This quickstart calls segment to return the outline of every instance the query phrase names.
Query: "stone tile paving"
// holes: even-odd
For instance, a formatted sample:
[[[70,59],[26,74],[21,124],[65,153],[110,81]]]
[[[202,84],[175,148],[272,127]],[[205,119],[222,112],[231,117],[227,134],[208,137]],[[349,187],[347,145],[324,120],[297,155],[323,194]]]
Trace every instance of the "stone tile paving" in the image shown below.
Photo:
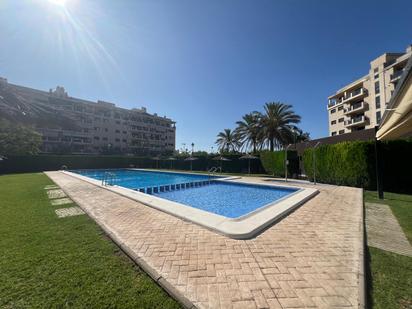
[[[71,199],[66,197],[67,198],[63,198],[53,199],[51,201],[51,205],[53,206],[57,206],[69,204],[73,203],[73,201]]]
[[[412,257],[412,247],[405,235],[395,216],[393,214],[389,206],[384,204],[372,203],[366,203],[366,218],[365,218],[367,233],[367,240],[368,246],[370,246],[395,253]]]
[[[49,198],[49,199],[53,199],[66,197],[66,194],[60,189],[52,189],[54,190],[49,190],[48,189],[47,194]]]
[[[318,186],[320,194],[274,225],[255,238],[248,240],[234,240],[141,204],[107,190],[59,172],[47,172],[48,176],[54,181],[80,206],[130,255],[158,282],[188,307],[213,308],[364,308],[363,251],[363,198],[361,189],[332,186]]]
[[[46,185],[44,188],[45,190],[58,189],[60,188],[56,185]]]
[[[60,218],[68,217],[73,216],[82,215],[86,213],[79,207],[68,207],[70,208],[66,208],[56,209],[55,211],[56,215]]]

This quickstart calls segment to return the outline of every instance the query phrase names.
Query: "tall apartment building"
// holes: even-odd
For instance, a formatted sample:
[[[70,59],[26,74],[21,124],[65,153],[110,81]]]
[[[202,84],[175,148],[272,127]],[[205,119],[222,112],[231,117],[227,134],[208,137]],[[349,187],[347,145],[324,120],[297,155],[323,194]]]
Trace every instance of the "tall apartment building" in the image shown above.
[[[328,102],[327,106],[329,122],[329,136],[338,135],[355,131],[373,128],[380,123],[382,116],[407,63],[408,59],[412,56],[412,44],[406,48],[406,53],[386,53],[380,56],[371,62],[368,74],[351,83],[340,89],[334,94],[328,97]]]
[[[43,139],[42,152],[51,153],[88,153],[92,154],[103,153],[146,154],[158,154],[175,151],[175,122],[168,118],[148,113],[145,107],[129,109],[121,108],[112,103],[101,101],[94,102],[70,97],[62,86],[48,92],[11,84],[4,78],[0,78],[0,115],[7,119],[28,124],[41,134]]]

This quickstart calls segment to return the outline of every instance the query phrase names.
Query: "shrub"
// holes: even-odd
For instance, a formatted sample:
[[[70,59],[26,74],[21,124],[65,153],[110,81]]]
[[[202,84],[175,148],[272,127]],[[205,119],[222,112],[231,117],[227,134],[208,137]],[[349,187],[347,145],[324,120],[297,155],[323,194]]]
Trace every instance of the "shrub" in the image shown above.
[[[375,179],[373,166],[375,166],[373,142],[344,142],[331,145],[322,145],[315,149],[306,149],[303,156],[304,167],[306,174],[310,180],[314,180],[313,170],[314,164],[316,172],[316,180],[320,182],[339,185],[372,188],[375,184],[371,181]],[[315,153],[315,165],[314,162],[314,151]]]
[[[260,153],[260,157],[262,165],[266,172],[268,174],[281,177],[285,177],[285,153],[284,149],[279,151],[273,151],[275,152],[267,151],[263,151]],[[288,151],[287,155],[289,163],[288,166],[288,175],[291,176],[294,174],[299,174],[299,164],[298,157],[296,151]]]

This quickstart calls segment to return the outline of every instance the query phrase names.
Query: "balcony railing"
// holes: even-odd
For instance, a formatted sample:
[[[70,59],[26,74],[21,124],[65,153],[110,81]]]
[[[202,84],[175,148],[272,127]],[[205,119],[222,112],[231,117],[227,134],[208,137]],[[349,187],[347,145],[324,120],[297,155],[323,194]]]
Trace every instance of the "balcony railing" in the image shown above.
[[[361,102],[360,102],[353,104],[348,108],[344,110],[344,113],[345,115],[355,113],[362,111],[366,109],[368,105],[363,101]]]
[[[345,126],[349,127],[362,125],[362,124],[366,123],[367,119],[368,118],[363,115],[362,116],[358,116],[345,121]]]
[[[390,80],[391,82],[395,82],[400,79],[403,73],[403,70],[398,70],[400,71],[397,71],[390,75]]]
[[[347,93],[343,100],[344,102],[349,101],[353,99],[358,98],[362,96],[367,95],[367,91],[364,87],[357,89],[349,93]]]

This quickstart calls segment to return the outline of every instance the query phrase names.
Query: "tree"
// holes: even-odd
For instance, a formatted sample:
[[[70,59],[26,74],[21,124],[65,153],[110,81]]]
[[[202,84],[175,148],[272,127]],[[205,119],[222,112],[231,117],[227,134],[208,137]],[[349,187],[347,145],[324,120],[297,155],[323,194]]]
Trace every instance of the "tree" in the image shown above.
[[[39,148],[42,143],[42,139],[41,135],[30,128],[18,125],[15,125],[7,121],[0,121],[0,155],[17,155],[36,154],[39,152]]]
[[[234,131],[230,129],[224,129],[224,131],[220,132],[217,136],[216,144],[217,144],[220,151],[224,151],[228,152],[232,151],[236,151],[240,145],[239,139],[237,133]]]
[[[310,140],[310,133],[308,132],[303,132],[303,130],[297,127],[295,127],[294,130],[294,142],[298,143],[299,142],[305,142]]]
[[[251,147],[254,153],[256,152],[258,144],[262,137],[262,131],[260,126],[261,124],[260,119],[261,121],[262,115],[257,111],[250,113],[243,116],[241,121],[235,122],[238,126],[235,131],[238,136],[239,140],[243,147],[247,149]]]
[[[279,148],[293,141],[293,133],[292,129],[295,127],[294,125],[300,122],[301,117],[292,111],[292,106],[279,102],[271,102],[265,104],[264,109],[264,113],[261,118],[261,124],[263,136],[264,139],[269,145],[270,150],[273,151],[275,147]]]

